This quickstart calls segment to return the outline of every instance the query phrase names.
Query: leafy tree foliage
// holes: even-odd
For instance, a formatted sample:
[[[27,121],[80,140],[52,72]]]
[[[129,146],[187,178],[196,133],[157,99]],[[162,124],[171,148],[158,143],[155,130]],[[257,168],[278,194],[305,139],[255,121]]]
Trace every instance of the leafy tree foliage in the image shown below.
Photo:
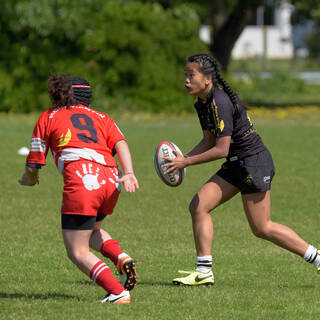
[[[27,112],[38,109],[44,109],[50,106],[46,91],[46,81],[50,73],[55,72],[86,77],[94,88],[94,104],[107,109],[123,107],[159,111],[170,109],[177,111],[191,103],[183,88],[183,70],[186,56],[194,52],[207,51],[207,47],[198,39],[199,18],[193,9],[183,5],[165,11],[159,4],[145,4],[139,1],[121,0],[18,0],[2,2],[0,13],[0,39],[2,46],[0,53],[0,111],[16,111]]]

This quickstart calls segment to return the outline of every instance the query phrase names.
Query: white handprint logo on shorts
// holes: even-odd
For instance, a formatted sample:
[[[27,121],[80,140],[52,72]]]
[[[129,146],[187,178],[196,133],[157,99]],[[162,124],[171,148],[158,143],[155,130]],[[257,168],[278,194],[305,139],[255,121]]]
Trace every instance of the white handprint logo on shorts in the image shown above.
[[[113,168],[111,167],[109,168],[115,179],[109,178],[109,181],[114,184],[116,185],[116,187],[120,193],[121,187],[121,183],[117,182],[117,180],[119,177],[119,172],[117,168]]]
[[[83,175],[78,171],[80,170],[76,170],[76,174],[81,178],[84,185],[86,189],[90,191],[99,189],[100,187],[106,183],[105,179],[100,182],[98,180],[100,168],[96,166],[95,173],[96,174],[93,174],[92,167],[93,163],[89,163],[86,167],[86,164],[82,164]]]

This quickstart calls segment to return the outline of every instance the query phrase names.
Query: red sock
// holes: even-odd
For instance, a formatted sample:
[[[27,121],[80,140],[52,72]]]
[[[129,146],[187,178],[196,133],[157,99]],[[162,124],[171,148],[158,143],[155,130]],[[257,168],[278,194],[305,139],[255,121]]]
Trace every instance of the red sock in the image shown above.
[[[125,290],[123,286],[116,280],[112,274],[109,268],[104,262],[100,261],[95,264],[90,273],[90,276],[91,280],[103,288],[109,293],[116,294],[116,295],[120,294],[123,290]]]
[[[104,256],[108,258],[116,265],[117,265],[118,259],[118,255],[122,253],[123,253],[120,247],[120,246],[119,242],[113,239],[108,239],[110,240],[106,240],[102,245],[100,251],[102,254]]]

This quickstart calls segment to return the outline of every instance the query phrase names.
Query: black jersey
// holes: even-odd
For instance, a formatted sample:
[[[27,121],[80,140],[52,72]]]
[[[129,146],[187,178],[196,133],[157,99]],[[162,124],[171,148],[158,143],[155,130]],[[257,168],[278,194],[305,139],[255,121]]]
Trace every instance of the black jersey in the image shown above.
[[[223,89],[214,86],[208,95],[207,100],[203,102],[199,97],[194,105],[199,117],[200,123],[203,130],[208,130],[216,137],[231,136],[231,140],[229,152],[227,159],[232,161],[253,155],[266,149],[260,137],[256,132],[251,121],[250,120],[242,103],[239,101],[241,116],[237,117],[235,113],[235,109],[229,97]]]

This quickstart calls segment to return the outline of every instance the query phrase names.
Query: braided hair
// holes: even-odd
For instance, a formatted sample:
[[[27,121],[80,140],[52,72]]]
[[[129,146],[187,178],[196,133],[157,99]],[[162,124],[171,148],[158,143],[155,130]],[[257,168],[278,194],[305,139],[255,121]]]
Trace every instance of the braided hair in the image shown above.
[[[68,108],[72,105],[80,103],[85,105],[89,107],[91,99],[92,94],[90,85],[86,80],[79,77],[69,77],[64,74],[52,74],[48,81],[48,92],[52,102],[52,104],[59,107],[64,106]]]
[[[241,114],[238,97],[236,93],[232,89],[229,85],[222,77],[219,71],[219,67],[217,61],[207,54],[203,53],[195,54],[187,57],[187,63],[197,63],[199,66],[199,71],[206,76],[210,76],[211,74],[213,84],[220,85],[226,93],[230,99],[235,109],[236,115],[239,118]]]

